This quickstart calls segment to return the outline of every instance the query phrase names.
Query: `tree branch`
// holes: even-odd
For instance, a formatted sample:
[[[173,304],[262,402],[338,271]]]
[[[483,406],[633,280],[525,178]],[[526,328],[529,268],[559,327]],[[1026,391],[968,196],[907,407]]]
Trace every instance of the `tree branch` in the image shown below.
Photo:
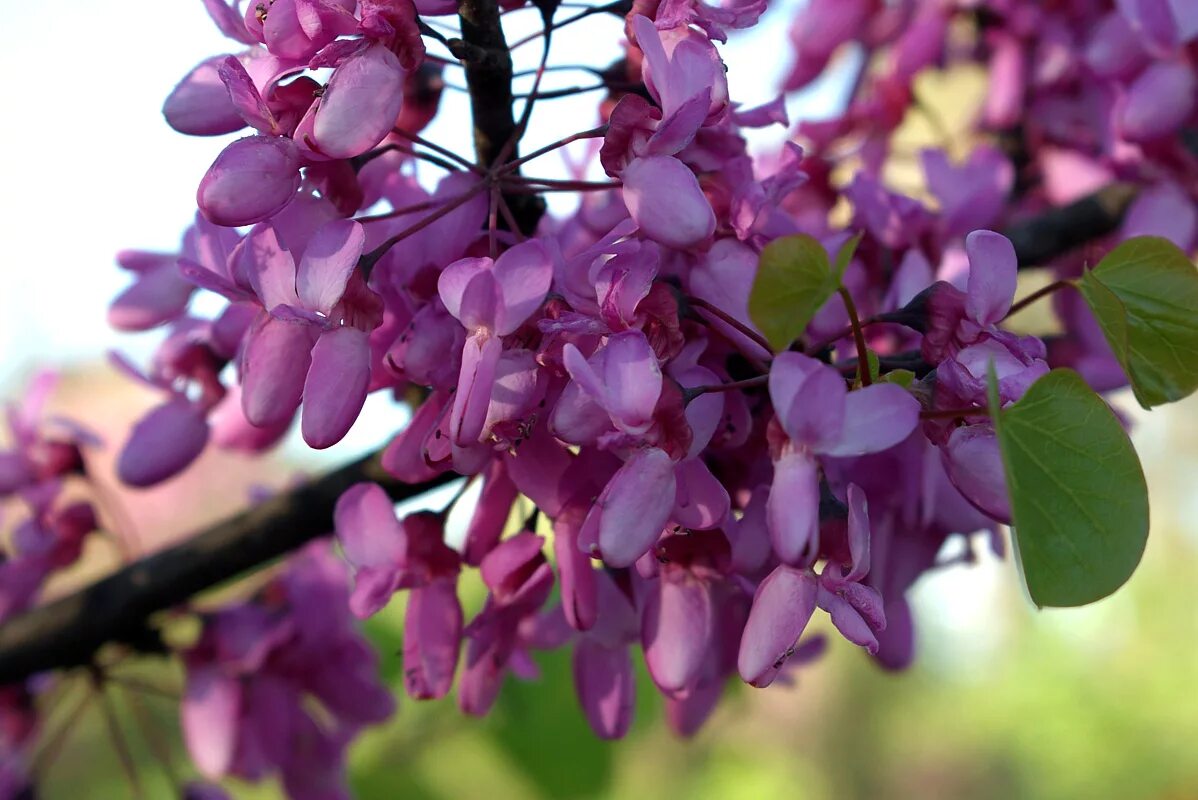
[[[512,108],[513,99],[512,86],[513,71],[511,55],[501,24],[497,0],[458,0],[458,10],[462,33],[460,53],[456,52],[463,60],[474,125],[474,143],[479,165],[492,168],[501,157],[511,161],[519,157],[516,145],[504,150],[510,139],[518,141],[519,135]],[[512,194],[505,197],[524,234],[532,234],[545,209],[544,199],[535,196]]]
[[[0,625],[0,687],[43,671],[87,664],[105,642],[154,642],[147,620],[152,614],[177,606],[198,593],[255,568],[333,530],[333,508],[341,493],[361,480],[378,482],[393,500],[410,499],[460,476],[449,472],[420,485],[401,484],[382,469],[377,453],[352,463],[288,493],[277,495],[168,549],[149,556],[69,596],[21,614]]]
[[[1051,209],[1037,216],[1011,225],[1004,232],[1014,245],[1020,267],[1042,266],[1054,258],[1090,241],[1112,232],[1119,226],[1128,207],[1136,194],[1136,187],[1125,183],[1112,183],[1093,194],[1062,207]]]

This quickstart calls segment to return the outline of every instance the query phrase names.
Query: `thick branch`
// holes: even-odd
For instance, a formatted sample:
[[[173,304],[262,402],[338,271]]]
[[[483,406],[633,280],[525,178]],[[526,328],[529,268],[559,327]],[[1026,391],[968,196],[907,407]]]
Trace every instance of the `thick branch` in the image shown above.
[[[419,485],[401,484],[383,470],[376,455],[354,462],[288,493],[278,495],[175,546],[142,559],[72,595],[19,615],[0,625],[0,685],[12,683],[42,671],[88,664],[96,650],[108,641],[142,642],[150,635],[146,620],[154,613],[177,606],[198,593],[266,563],[332,531],[334,504],[345,489],[360,481],[377,481],[395,501],[414,497],[459,476],[451,472]]]
[[[1123,183],[1112,183],[1089,196],[1010,226],[1004,233],[1013,242],[1020,267],[1042,266],[1051,260],[1081,245],[1114,231],[1119,225],[1136,192],[1136,187]]]
[[[512,107],[513,100],[512,85],[513,71],[511,55],[501,24],[497,0],[459,0],[458,11],[461,25],[463,46],[459,55],[463,58],[465,75],[471,102],[475,148],[479,164],[488,168],[494,166],[499,159],[512,160],[518,158],[518,146],[505,147],[509,140],[520,139]],[[524,233],[532,234],[545,208],[544,200],[535,196],[511,194],[505,197]]]

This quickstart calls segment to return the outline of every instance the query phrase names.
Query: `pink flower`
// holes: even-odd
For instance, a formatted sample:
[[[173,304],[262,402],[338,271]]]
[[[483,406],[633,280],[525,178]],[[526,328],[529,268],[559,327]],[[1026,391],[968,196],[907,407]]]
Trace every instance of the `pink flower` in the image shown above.
[[[458,260],[444,269],[438,280],[439,294],[450,314],[460,321],[468,333],[462,356],[462,363],[450,421],[450,428],[454,442],[460,445],[476,444],[482,435],[487,416],[498,363],[503,349],[500,339],[514,332],[543,302],[553,276],[552,261],[543,246],[534,239],[509,249],[493,262],[491,258],[470,258]]]
[[[776,357],[769,375],[769,394],[786,439],[774,461],[774,480],[767,507],[770,534],[775,552],[786,564],[803,566],[812,564],[819,547],[819,485],[817,455],[839,457],[860,455],[884,450],[904,440],[918,424],[919,403],[909,392],[894,384],[880,383],[848,393],[844,380],[834,369],[806,356],[789,351]]]

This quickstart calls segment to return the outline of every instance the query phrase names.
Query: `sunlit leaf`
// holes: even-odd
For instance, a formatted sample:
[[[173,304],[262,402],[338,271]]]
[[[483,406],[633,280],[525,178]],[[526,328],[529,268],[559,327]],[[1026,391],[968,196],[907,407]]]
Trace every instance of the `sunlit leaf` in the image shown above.
[[[1099,323],[1107,340],[1131,382],[1137,400],[1146,408],[1181,399],[1198,389],[1198,271],[1182,251],[1166,239],[1155,237],[1137,237],[1122,243],[1079,279],[1077,284]]]
[[[1038,606],[1079,606],[1110,595],[1129,578],[1141,559],[1148,533],[1149,515],[1147,488],[1140,462],[1124,429],[1107,404],[1074,371],[1059,368],[1039,379],[1017,403],[994,415],[1011,503],[1014,532],[1020,564],[1032,599]],[[997,391],[991,376],[991,407],[996,409]]]
[[[808,235],[794,235],[775,240],[765,247],[760,257],[758,270],[749,298],[750,318],[775,350],[784,350],[801,334],[815,314],[837,289],[839,282],[831,267],[826,251],[819,241]]]

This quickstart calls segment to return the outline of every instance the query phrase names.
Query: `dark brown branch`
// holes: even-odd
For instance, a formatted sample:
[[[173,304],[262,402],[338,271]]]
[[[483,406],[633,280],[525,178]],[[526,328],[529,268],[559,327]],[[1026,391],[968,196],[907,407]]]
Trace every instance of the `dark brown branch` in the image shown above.
[[[1011,225],[1004,233],[1013,242],[1020,267],[1041,266],[1079,246],[1112,232],[1117,228],[1136,193],[1136,187],[1123,183],[1113,183],[1096,192],[1071,204],[1050,210],[1037,216]]]
[[[377,481],[394,500],[412,498],[459,476],[451,472],[419,485],[401,484],[383,470],[377,455],[359,460],[292,491],[281,494],[200,533],[179,544],[138,561],[76,593],[10,619],[0,626],[0,685],[10,684],[42,671],[88,664],[97,650],[106,643],[154,641],[147,621],[152,614],[180,605],[198,593],[241,575],[332,531],[334,506],[341,493],[360,481]]]
[[[474,142],[479,165],[491,169],[501,157],[506,161],[518,158],[518,146],[504,147],[510,141],[519,139],[512,107],[513,100],[512,85],[513,70],[510,52],[501,24],[498,3],[494,0],[458,0],[458,10],[462,33],[464,70],[470,97],[474,129]],[[532,234],[545,209],[544,199],[536,196],[512,193],[505,198],[524,234]]]

